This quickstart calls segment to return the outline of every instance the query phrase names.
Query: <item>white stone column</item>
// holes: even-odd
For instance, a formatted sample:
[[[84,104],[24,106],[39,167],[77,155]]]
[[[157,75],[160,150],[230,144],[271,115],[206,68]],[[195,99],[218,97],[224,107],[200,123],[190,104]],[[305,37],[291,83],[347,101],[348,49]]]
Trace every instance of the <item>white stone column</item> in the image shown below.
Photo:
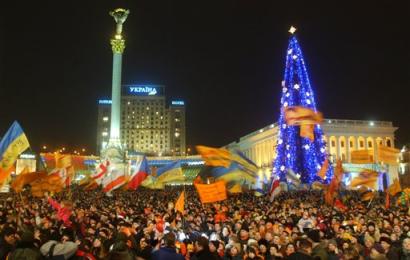
[[[351,162],[350,149],[350,136],[347,136],[346,139],[346,162],[349,163]]]

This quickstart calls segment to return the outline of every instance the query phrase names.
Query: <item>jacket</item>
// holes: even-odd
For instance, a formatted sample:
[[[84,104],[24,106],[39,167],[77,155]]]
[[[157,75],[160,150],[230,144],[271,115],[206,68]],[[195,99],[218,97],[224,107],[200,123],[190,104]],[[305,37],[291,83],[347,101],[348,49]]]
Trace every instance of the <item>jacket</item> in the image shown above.
[[[177,253],[175,248],[163,247],[160,248],[160,249],[153,252],[152,255],[152,259],[155,260],[184,260],[184,257],[180,254]]]
[[[63,255],[65,259],[68,259],[77,253],[78,245],[75,243],[70,241],[62,243],[60,243],[54,240],[51,240],[46,243],[42,245],[40,249],[41,253],[43,256],[47,256],[49,252],[52,245],[55,244],[57,245],[54,248],[53,255],[56,256]]]
[[[44,258],[41,254],[39,249],[35,247],[34,243],[30,242],[18,242],[18,243],[15,250],[9,254],[8,260],[40,260]]]
[[[62,207],[61,206],[59,203],[51,198],[48,198],[48,201],[52,207],[56,210],[57,210],[57,215],[58,219],[64,222],[64,225],[68,227],[72,225],[71,221],[69,219],[72,213],[68,208]]]

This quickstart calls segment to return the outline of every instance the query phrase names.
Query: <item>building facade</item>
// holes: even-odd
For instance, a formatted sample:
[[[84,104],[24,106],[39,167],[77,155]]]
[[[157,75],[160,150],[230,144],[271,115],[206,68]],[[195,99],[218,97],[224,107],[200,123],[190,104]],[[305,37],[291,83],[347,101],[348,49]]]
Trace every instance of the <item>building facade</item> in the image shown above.
[[[350,151],[368,149],[373,151],[374,160],[377,160],[377,145],[382,144],[394,148],[395,132],[398,128],[393,126],[392,122],[378,121],[344,120],[336,119],[325,119],[321,125],[324,132],[327,145],[327,151],[333,163],[336,159],[340,159],[345,163],[351,163]],[[225,148],[230,149],[234,148],[240,150],[259,167],[266,170],[269,177],[271,170],[273,161],[276,155],[276,145],[278,130],[277,124],[272,124],[240,138],[239,141],[228,144]]]
[[[165,91],[165,86],[157,85],[122,85],[121,108],[120,138],[125,150],[142,152],[151,155],[167,155],[171,154],[178,155],[185,155],[185,103],[182,101],[172,101],[170,106],[167,106]],[[100,151],[107,145],[109,139],[110,113],[111,100],[98,100],[98,107],[97,138],[97,150]]]

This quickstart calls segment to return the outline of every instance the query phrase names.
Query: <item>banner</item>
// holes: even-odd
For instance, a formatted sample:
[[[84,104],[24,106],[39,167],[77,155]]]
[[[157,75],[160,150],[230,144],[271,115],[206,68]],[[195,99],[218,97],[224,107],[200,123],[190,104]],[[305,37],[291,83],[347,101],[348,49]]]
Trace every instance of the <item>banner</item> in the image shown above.
[[[231,163],[231,155],[229,151],[225,149],[214,148],[203,146],[198,145],[196,148],[198,152],[202,157],[205,161],[205,165],[210,166],[216,166],[229,167]]]
[[[400,152],[398,149],[396,149],[382,145],[379,145],[378,148],[378,161],[381,162],[388,164],[395,165],[399,164],[398,163],[399,156]]]
[[[311,125],[320,124],[323,120],[323,118],[322,113],[313,111],[311,109],[299,106],[295,106],[293,107],[286,107],[284,110],[286,123],[289,125]]]
[[[321,169],[318,171],[317,176],[319,176],[323,181],[326,177],[326,172],[328,171],[329,163],[328,158],[326,158],[322,166],[321,165]]]
[[[220,201],[227,199],[227,193],[225,183],[224,181],[217,181],[217,182],[210,184],[195,184],[195,186],[198,192],[201,202],[202,203],[210,203]]]
[[[357,150],[351,152],[351,163],[358,164],[363,164],[372,163],[374,162],[373,158],[373,154],[372,150]]]
[[[356,177],[352,180],[350,186],[353,187],[361,186],[365,186],[371,189],[376,189],[377,182],[379,173],[375,171],[367,169],[365,169]]]
[[[185,197],[185,193],[183,190],[181,194],[176,202],[174,207],[176,211],[178,211],[182,213],[184,212],[184,205]]]
[[[309,139],[312,143],[314,140],[314,125],[312,124],[307,125],[307,124],[305,125],[301,125],[300,128],[300,136]]]

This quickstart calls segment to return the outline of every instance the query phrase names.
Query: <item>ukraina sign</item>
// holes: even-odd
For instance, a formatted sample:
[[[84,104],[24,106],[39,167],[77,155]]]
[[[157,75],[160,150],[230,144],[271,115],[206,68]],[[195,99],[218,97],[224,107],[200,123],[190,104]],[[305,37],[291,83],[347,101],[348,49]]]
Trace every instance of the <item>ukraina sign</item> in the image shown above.
[[[128,94],[134,95],[147,96],[156,96],[161,94],[161,87],[156,85],[129,85],[128,87],[127,85]]]

